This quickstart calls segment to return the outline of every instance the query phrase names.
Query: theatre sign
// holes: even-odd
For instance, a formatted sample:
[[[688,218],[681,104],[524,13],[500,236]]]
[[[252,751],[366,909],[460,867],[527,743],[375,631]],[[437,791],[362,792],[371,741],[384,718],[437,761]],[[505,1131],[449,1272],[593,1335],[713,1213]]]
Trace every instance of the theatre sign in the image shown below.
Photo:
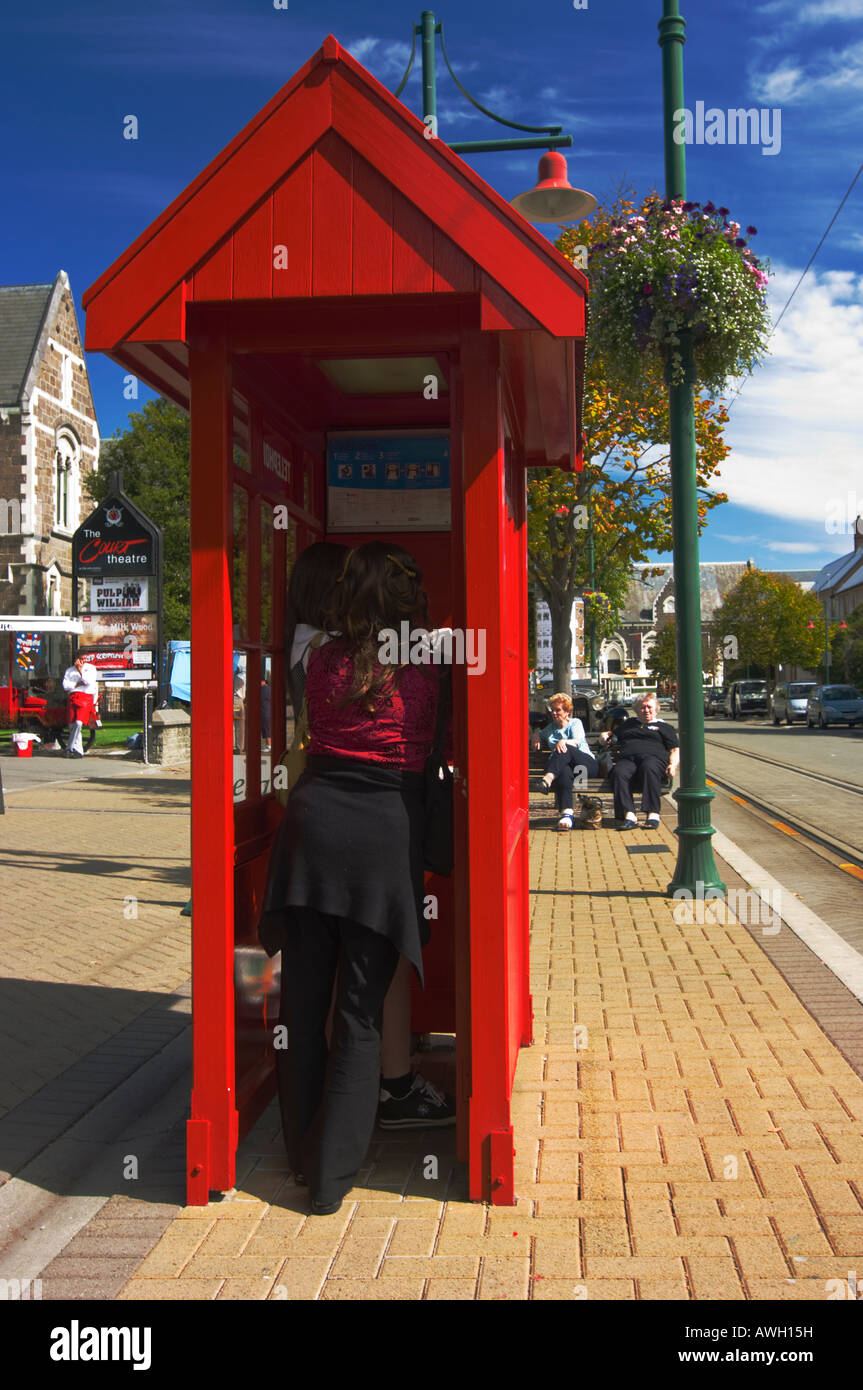
[[[73,612],[83,625],[78,649],[99,669],[103,681],[142,685],[157,682],[160,674],[158,656],[162,643],[162,532],[123,494],[121,473],[111,475],[109,494],[78,528],[73,537]],[[79,581],[88,582],[82,608]]]
[[[110,494],[87,518],[75,533],[73,541],[73,568],[76,579],[93,580],[156,574],[157,558],[157,529],[120,494]]]

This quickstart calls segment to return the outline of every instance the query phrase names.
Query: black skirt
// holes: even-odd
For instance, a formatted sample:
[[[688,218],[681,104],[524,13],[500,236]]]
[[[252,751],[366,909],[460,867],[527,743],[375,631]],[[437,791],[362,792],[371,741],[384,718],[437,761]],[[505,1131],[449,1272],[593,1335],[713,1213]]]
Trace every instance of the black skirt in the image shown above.
[[[356,922],[387,937],[413,964],[422,980],[422,948],[431,933],[423,912],[424,774],[376,766],[345,758],[309,756],[305,770],[289,797],[286,810],[272,847],[258,936],[269,956],[281,949],[290,926],[292,907],[308,907]]]

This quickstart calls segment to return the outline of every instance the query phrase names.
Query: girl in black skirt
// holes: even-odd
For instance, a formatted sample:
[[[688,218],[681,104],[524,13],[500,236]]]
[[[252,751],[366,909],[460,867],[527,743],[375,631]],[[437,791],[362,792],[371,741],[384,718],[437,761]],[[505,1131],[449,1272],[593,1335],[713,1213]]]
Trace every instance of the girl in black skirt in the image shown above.
[[[382,630],[426,622],[426,602],[416,561],[402,548],[374,541],[347,553],[324,626],[339,635],[310,654],[305,689],[311,738],[305,771],[291,794],[271,855],[260,936],[269,951],[281,946],[288,1033],[285,1108],[289,1158],[295,1171],[309,1175],[313,1213],[335,1212],[352,1184],[371,1138],[379,1096],[379,1061],[383,1002],[401,954],[411,962],[422,979],[422,947],[429,933],[423,914],[423,768],[433,742],[438,693],[438,667],[420,666],[391,667],[378,661]],[[331,1047],[327,1047],[325,1027],[337,971],[338,983]]]

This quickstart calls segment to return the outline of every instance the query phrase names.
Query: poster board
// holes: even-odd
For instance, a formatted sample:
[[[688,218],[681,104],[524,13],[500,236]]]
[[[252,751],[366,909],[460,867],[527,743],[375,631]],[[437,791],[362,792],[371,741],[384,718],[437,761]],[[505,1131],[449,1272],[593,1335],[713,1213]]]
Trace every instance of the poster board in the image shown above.
[[[450,432],[430,429],[426,431],[340,431],[327,434],[327,532],[418,532],[449,531],[451,523]]]

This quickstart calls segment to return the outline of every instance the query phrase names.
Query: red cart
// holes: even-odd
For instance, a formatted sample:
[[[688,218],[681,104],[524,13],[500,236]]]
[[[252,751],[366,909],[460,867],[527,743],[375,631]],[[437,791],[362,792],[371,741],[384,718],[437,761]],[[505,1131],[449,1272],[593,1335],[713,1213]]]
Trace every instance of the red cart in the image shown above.
[[[21,616],[0,618],[0,634],[6,635],[7,641],[0,640],[0,727],[15,732],[36,734],[43,743],[56,740],[65,749],[68,735],[65,692],[62,685],[63,672],[73,663],[76,635],[83,631],[82,624],[69,617]],[[83,748],[87,752],[94,742],[99,714],[96,700],[88,725],[82,729]]]

